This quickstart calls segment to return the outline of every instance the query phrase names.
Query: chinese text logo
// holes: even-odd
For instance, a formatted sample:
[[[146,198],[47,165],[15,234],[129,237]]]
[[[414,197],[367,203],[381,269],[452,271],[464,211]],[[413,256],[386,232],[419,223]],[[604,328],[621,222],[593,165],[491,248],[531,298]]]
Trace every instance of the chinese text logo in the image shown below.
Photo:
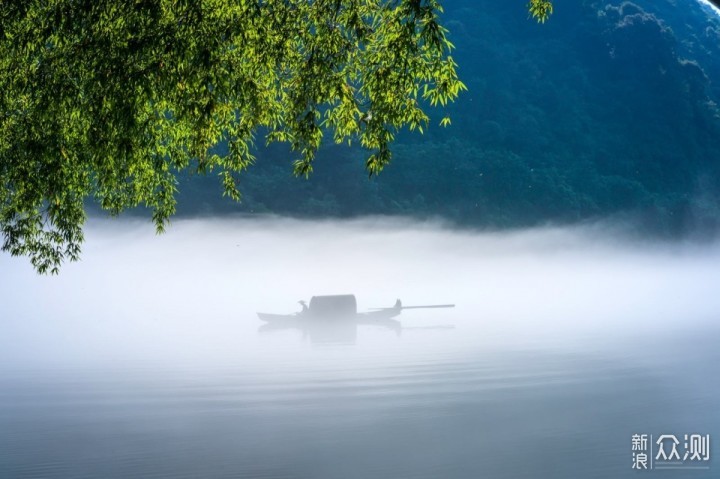
[[[676,435],[668,434],[661,434],[653,441],[653,435],[643,434],[633,434],[631,438],[632,454],[632,468],[637,470],[660,469],[709,469],[710,453],[710,435],[692,434],[684,434],[682,442]]]

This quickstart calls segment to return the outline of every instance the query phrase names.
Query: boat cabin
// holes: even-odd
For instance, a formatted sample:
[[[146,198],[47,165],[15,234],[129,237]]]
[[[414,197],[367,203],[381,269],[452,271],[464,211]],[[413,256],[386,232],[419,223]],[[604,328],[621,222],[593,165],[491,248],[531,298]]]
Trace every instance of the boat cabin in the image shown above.
[[[357,304],[355,296],[350,293],[345,295],[337,295],[313,296],[310,301],[307,314],[313,317],[324,318],[353,317],[357,315]]]

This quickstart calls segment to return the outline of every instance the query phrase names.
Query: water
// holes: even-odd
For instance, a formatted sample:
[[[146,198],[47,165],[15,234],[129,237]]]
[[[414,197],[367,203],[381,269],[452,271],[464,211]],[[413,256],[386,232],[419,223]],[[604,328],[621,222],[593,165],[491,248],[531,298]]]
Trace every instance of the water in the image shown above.
[[[717,410],[718,387],[713,382],[714,368],[693,361],[704,356],[717,362],[717,354],[706,348],[691,358],[679,353],[680,361],[651,365],[648,356],[557,354],[545,351],[479,353],[465,358],[420,356],[409,362],[388,352],[348,359],[338,350],[315,351],[301,365],[199,368],[186,365],[164,369],[127,368],[18,374],[2,379],[0,461],[2,477],[394,477],[578,477],[630,477],[630,436],[638,432],[717,432],[720,421]],[[710,471],[693,471],[693,477],[711,477]]]
[[[392,225],[382,221],[339,223],[270,222],[181,222],[167,235],[154,238],[145,225],[92,223],[83,263],[68,266],[58,278],[36,277],[22,260],[1,259],[3,316],[0,330],[0,477],[67,477],[438,478],[497,477],[518,478],[633,477],[631,434],[709,434],[715,442],[720,435],[717,313],[720,300],[712,294],[719,279],[717,246],[650,244],[624,239],[609,231],[549,229],[500,234],[455,233],[434,225]],[[406,303],[457,302],[455,310],[421,310],[403,313],[401,332],[372,326],[312,336],[295,330],[261,334],[254,311],[289,312],[297,309],[294,301],[314,294],[356,292],[361,308],[391,305],[397,295]],[[711,459],[709,470],[655,471],[644,474],[668,477],[712,478],[718,469]]]

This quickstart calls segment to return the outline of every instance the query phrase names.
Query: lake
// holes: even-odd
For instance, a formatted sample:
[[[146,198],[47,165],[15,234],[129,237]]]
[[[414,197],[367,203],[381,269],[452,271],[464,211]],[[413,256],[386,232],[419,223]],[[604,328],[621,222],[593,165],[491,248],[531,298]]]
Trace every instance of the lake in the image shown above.
[[[179,222],[167,236],[155,237],[146,225],[92,222],[83,262],[66,266],[58,277],[38,277],[22,259],[2,258],[0,346],[0,477],[78,478],[82,477],[415,478],[550,478],[654,476],[704,478],[718,475],[712,456],[720,439],[718,294],[718,246],[649,243],[591,230],[548,229],[497,234],[457,232],[436,225],[375,222],[322,223],[233,221]],[[263,332],[254,311],[297,312],[296,301],[315,294],[355,292],[361,309],[392,305],[397,295],[407,304],[456,302],[456,309],[403,311],[400,331],[374,326],[316,331]],[[697,434],[710,435],[710,461],[684,461],[683,469],[634,471],[632,434],[677,436]]]

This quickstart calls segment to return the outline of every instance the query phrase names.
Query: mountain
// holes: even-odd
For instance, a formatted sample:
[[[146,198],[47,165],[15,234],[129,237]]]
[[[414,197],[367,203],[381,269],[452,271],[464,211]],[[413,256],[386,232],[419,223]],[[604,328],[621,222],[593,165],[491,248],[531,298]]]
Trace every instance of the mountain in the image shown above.
[[[321,150],[310,180],[291,177],[293,154],[279,145],[259,150],[257,163],[243,174],[239,185],[244,197],[240,205],[220,197],[221,187],[218,179],[192,176],[180,180],[179,213],[272,213],[305,217],[347,217],[370,214],[399,214],[417,217],[441,217],[459,224],[486,227],[516,227],[552,222],[564,223],[610,217],[627,219],[641,229],[658,233],[715,232],[720,221],[720,17],[700,1],[638,0],[634,2],[555,0],[555,14],[542,26],[528,19],[525,2],[445,0],[444,22],[456,47],[455,57],[461,78],[469,88],[449,109],[453,124],[446,129],[437,125],[444,112],[432,111],[431,128],[423,135],[401,131],[393,148],[394,160],[377,178],[369,179],[364,171],[365,150],[329,144]]]

